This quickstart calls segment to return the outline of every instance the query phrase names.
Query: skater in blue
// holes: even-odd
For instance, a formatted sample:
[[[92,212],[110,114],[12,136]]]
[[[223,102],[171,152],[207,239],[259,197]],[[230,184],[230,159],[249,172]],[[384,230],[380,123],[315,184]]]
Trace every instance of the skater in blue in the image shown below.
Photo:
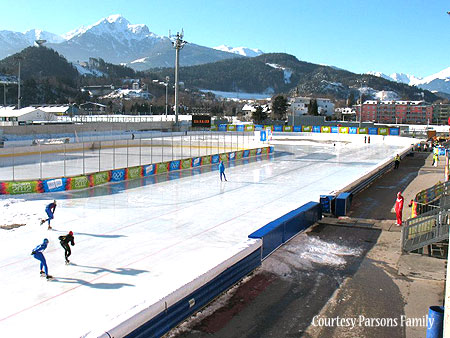
[[[54,201],[46,206],[45,211],[47,213],[48,217],[47,219],[41,220],[41,225],[47,221],[48,221],[48,230],[52,229],[52,227],[50,225],[50,221],[54,218],[54,214],[56,207],[56,200],[54,200]]]
[[[45,258],[42,252],[47,248],[48,242],[49,242],[47,238],[43,239],[43,243],[37,246],[33,250],[31,254],[35,258],[40,261],[40,276],[44,276],[48,279],[49,279],[53,277],[48,274],[48,269]]]
[[[221,160],[219,164],[220,179],[222,182],[222,175],[224,179],[226,181],[227,181],[225,173],[225,167],[223,161]]]

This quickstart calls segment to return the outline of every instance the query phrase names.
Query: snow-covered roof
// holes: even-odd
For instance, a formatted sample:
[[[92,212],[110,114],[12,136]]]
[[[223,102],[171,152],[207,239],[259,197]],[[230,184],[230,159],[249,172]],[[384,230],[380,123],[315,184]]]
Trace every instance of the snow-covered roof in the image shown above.
[[[11,107],[7,107],[5,108],[0,108],[0,117],[18,117],[37,111],[44,113],[46,113],[40,109],[39,109],[32,107],[27,107],[19,109],[15,109]]]

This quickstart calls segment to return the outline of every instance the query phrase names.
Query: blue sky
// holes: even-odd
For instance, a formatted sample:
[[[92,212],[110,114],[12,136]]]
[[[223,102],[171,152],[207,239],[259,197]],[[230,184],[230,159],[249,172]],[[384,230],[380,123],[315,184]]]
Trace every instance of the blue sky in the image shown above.
[[[159,35],[168,35],[169,28],[173,33],[184,28],[185,40],[201,45],[212,47],[224,44],[235,47],[242,46],[261,49],[265,52],[284,52],[294,55],[301,60],[314,63],[331,65],[359,73],[378,71],[386,73],[401,72],[423,77],[450,67],[450,17],[447,13],[450,9],[450,0],[257,0],[164,0],[104,0],[57,0],[0,0],[1,7],[0,16],[0,30],[24,31],[35,28],[58,34],[63,34],[82,25],[90,25],[112,14],[121,14],[133,24],[146,24],[151,31]]]

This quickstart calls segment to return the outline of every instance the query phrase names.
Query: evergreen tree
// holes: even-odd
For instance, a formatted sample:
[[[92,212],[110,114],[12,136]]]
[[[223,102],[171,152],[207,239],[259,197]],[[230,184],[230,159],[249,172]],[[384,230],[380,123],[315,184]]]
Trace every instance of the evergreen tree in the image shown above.
[[[351,91],[347,99],[347,107],[352,107],[355,103],[355,99],[353,91],[352,93]]]
[[[252,118],[254,122],[254,123],[259,124],[267,119],[267,113],[263,111],[263,109],[261,105],[259,105],[255,108],[257,109],[252,113]]]
[[[272,109],[274,116],[275,120],[285,120],[286,118],[287,104],[287,100],[284,96],[280,95],[279,95],[275,97],[275,98],[272,105]]]

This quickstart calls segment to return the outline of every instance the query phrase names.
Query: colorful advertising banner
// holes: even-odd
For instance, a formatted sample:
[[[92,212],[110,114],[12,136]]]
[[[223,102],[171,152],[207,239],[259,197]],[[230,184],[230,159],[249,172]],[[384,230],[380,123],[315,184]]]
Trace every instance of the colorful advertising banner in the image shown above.
[[[230,124],[231,125],[227,125],[227,131],[236,131],[236,125]]]
[[[262,149],[261,148],[257,148],[256,151],[256,155],[261,155],[262,153]]]
[[[388,135],[389,133],[389,129],[387,128],[378,128],[378,134],[381,135]]]
[[[389,128],[389,131],[390,135],[397,136],[399,136],[400,130],[399,128]]]
[[[65,191],[66,185],[66,178],[59,178],[55,179],[43,180],[43,187],[45,192],[50,192]]]
[[[243,158],[243,151],[237,151],[236,154],[236,159],[238,159],[238,160]]]
[[[212,125],[211,127],[211,131],[218,131],[218,126],[216,125]]]
[[[357,129],[359,128],[355,127],[349,127],[349,134],[357,134]]]
[[[302,132],[302,126],[294,126],[293,128],[294,132]]]
[[[180,160],[170,161],[169,171],[179,170],[181,166],[181,164]]]
[[[211,156],[207,155],[209,156],[203,156],[201,159],[201,161],[202,165],[206,165],[211,164]]]
[[[219,124],[218,129],[220,131],[226,131],[227,129],[227,125],[225,124]]]
[[[168,162],[161,162],[163,163],[158,163],[157,166],[157,172],[158,174],[163,173],[165,173],[169,171],[169,167],[170,163]]]
[[[236,127],[236,131],[240,131],[241,132],[245,131],[244,125],[237,125]]]
[[[3,185],[3,190],[5,194],[9,194],[14,195],[18,194],[37,193],[43,192],[42,181],[38,180],[39,181],[32,181],[10,182],[4,182]]]
[[[244,150],[243,153],[243,158],[248,158],[250,154],[250,150]]]
[[[293,130],[293,126],[283,126],[283,131],[286,132],[292,132]]]
[[[66,190],[75,190],[88,188],[90,186],[90,182],[87,176],[79,176],[75,177],[72,177],[67,179],[66,184]]]
[[[348,127],[339,127],[339,133],[342,134],[348,134],[349,132]]]
[[[274,151],[274,146],[270,146],[269,149],[269,153],[273,153]]]
[[[192,158],[192,165],[191,165],[194,169],[194,167],[198,167],[202,165],[202,160],[201,162],[202,158],[200,157],[195,157],[197,158]]]
[[[107,172],[101,172],[92,174],[88,176],[90,184],[90,186],[95,186],[107,183],[110,181],[110,171],[105,171]]]
[[[272,132],[274,128],[274,126],[272,125],[264,125],[264,128],[265,130],[270,129]]]
[[[281,125],[277,125],[273,126],[273,131],[278,132],[282,132],[283,130],[283,126]]]
[[[264,130],[264,126],[262,125],[254,125],[254,131],[259,131]]]
[[[321,127],[319,126],[313,126],[312,132],[315,133],[320,133],[321,131]]]
[[[377,135],[378,133],[378,128],[373,128],[375,127],[370,128],[370,127],[368,128],[369,134],[370,135]]]
[[[364,128],[358,128],[358,133],[361,134],[368,134],[368,128],[366,127],[362,127]]]
[[[332,126],[331,129],[331,133],[339,133],[339,127],[335,126]]]
[[[228,160],[228,154],[224,153],[222,154],[220,154],[220,160],[224,161],[225,162],[229,161]]]
[[[215,164],[220,162],[219,161],[220,158],[218,154],[214,154],[216,155],[212,155],[211,158],[211,164]]]
[[[116,182],[122,181],[125,180],[126,176],[125,169],[118,169],[116,170],[112,170],[111,173],[111,181]]]
[[[321,128],[321,132],[324,133],[329,133],[331,132],[331,128],[328,126],[322,126]]]
[[[230,154],[229,152],[229,160],[235,160],[236,158],[236,153],[235,152],[231,152]]]
[[[302,132],[312,132],[312,127],[310,126],[302,126]]]
[[[255,130],[255,126],[253,125],[245,125],[245,131],[253,131]]]
[[[143,166],[143,176],[145,177],[150,176],[155,174],[156,169],[156,165],[152,164],[148,165]]]

